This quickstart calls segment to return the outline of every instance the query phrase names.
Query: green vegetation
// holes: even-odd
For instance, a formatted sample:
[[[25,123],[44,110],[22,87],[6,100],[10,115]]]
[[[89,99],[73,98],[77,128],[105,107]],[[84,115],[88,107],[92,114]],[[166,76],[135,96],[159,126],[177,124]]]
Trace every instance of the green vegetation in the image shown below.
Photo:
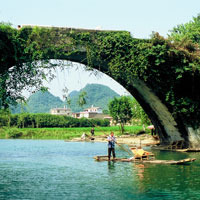
[[[70,104],[67,106],[70,107],[73,112],[79,112],[88,107],[91,107],[91,105],[97,106],[102,108],[103,109],[108,109],[108,105],[109,101],[115,97],[119,97],[119,95],[111,89],[109,87],[99,84],[87,84],[83,89],[78,92],[79,91],[72,91],[69,95]],[[42,92],[43,91],[38,91],[30,96],[27,101],[26,104],[20,104],[18,103],[16,107],[12,106],[11,107],[11,111],[13,114],[16,113],[21,113],[25,112],[34,113],[49,113],[51,108],[62,107],[67,104],[58,97],[56,97],[49,92],[48,91]],[[82,92],[86,92],[87,94],[86,104],[81,107],[78,103],[79,97]]]
[[[31,113],[49,113],[51,108],[62,107],[64,106],[64,102],[58,97],[56,97],[49,92],[47,91],[42,92],[41,90],[30,96],[27,101],[26,104],[19,104],[19,103],[14,107],[15,106],[11,106],[11,111],[13,114],[18,113],[22,113],[26,112]]]
[[[131,98],[126,96],[123,96],[119,98],[114,98],[109,104],[109,111],[111,116],[112,116],[116,123],[120,123],[121,131],[123,135],[124,132],[124,125],[129,122],[130,122],[133,116],[131,104]]]
[[[198,44],[200,44],[200,13],[197,17],[193,17],[193,18],[194,19],[187,23],[179,25],[175,27],[171,30],[171,34],[169,36],[171,40],[181,42],[183,44],[187,42],[192,42]]]
[[[36,36],[38,34],[37,30],[33,31],[29,30],[18,31],[17,29],[12,28],[10,24],[1,23],[0,26],[0,89],[0,108],[7,108],[11,104],[16,104],[17,101],[24,101],[22,94],[22,89],[32,89],[36,90],[40,89],[45,90],[46,88],[42,87],[42,83],[43,79],[51,79],[53,76],[52,69],[54,66],[46,60],[41,58],[43,53],[45,53],[38,49],[38,43],[34,42],[30,37],[29,39],[29,35],[32,31],[32,35]],[[41,35],[48,34],[49,33],[44,33]]]
[[[151,39],[147,40],[134,39],[128,32],[105,32],[101,31],[81,32],[73,30],[64,33],[58,29],[54,28],[25,27],[17,30],[6,24],[0,24],[0,62],[1,66],[0,75],[0,108],[7,108],[10,103],[14,103],[17,100],[22,100],[21,93],[22,89],[27,88],[35,88],[36,90],[41,87],[42,79],[47,79],[49,74],[52,79],[52,70],[55,66],[48,61],[51,59],[67,59],[72,60],[76,58],[76,60],[85,64],[92,69],[97,69],[110,76],[119,82],[129,90],[132,91],[133,79],[141,79],[160,99],[172,114],[177,123],[187,126],[199,127],[200,123],[200,92],[199,88],[200,82],[199,33],[200,24],[199,17],[193,19],[193,22],[187,24],[183,27],[188,31],[182,31],[182,27],[174,31],[178,35],[188,35],[192,31],[191,41],[183,42],[183,40],[175,39],[176,36],[172,34],[170,39],[163,38],[157,33],[153,34]],[[85,48],[86,52],[81,51]]]
[[[3,139],[15,138],[28,139],[70,139],[76,137],[80,137],[84,133],[90,135],[91,126],[95,128],[95,136],[104,135],[108,135],[112,131],[114,131],[116,135],[121,135],[121,129],[117,126],[109,127],[109,120],[90,119],[84,118],[78,119],[66,116],[57,116],[49,114],[31,114],[27,113],[19,114],[12,114],[8,111],[2,111],[1,109],[0,116],[0,138]],[[135,125],[133,126],[124,126],[125,134],[135,134],[143,131],[142,125]]]
[[[81,118],[79,119],[67,116],[54,115],[48,114],[31,114],[26,113],[22,114],[6,115],[1,115],[0,118],[0,127],[4,126],[11,127],[25,128],[28,127],[36,128],[51,127],[51,128],[56,127],[61,127],[59,128],[66,127],[82,127],[101,126],[109,126],[109,120],[105,119],[104,120],[98,119],[93,119]]]
[[[121,96],[123,97],[115,98],[109,102],[109,113],[113,118],[115,121],[115,123],[119,123],[120,124],[122,135],[124,131],[124,125],[128,123],[134,125],[149,125],[151,124],[150,120],[147,115],[139,104],[133,97],[129,96]]]
[[[87,94],[85,91],[81,91],[80,95],[79,93],[78,101],[78,105],[81,107],[82,107],[86,104]]]
[[[9,128],[10,124],[10,111],[8,110],[0,110],[0,127],[3,126],[8,126]]]
[[[77,137],[82,137],[80,136],[84,133],[91,135],[90,133],[91,127],[79,128],[13,128],[3,127],[1,128],[0,129],[0,139],[8,139],[15,138],[26,139],[71,139]],[[113,126],[115,127],[95,127],[95,136],[98,136],[109,135],[111,131],[115,131],[115,135],[120,136],[121,132],[117,126]],[[130,134],[132,135],[137,133],[141,131],[143,127],[139,126],[125,126],[126,134]]]
[[[149,124],[147,125],[151,124],[149,117],[147,115],[137,101],[133,98],[131,100],[131,108],[133,116],[132,119],[132,123],[135,124],[139,121],[139,124]]]
[[[104,110],[107,110],[109,101],[115,97],[119,97],[119,94],[118,94],[114,91],[108,87],[104,85],[96,84],[87,84],[83,89],[78,92],[75,92],[75,91],[69,94],[69,99],[70,97],[71,102],[70,106],[73,112],[78,112],[86,108],[91,107],[91,105],[98,106],[96,107],[100,107]],[[86,92],[87,96],[86,100],[86,104],[82,106],[82,109],[77,103],[79,99],[79,97],[82,92]]]

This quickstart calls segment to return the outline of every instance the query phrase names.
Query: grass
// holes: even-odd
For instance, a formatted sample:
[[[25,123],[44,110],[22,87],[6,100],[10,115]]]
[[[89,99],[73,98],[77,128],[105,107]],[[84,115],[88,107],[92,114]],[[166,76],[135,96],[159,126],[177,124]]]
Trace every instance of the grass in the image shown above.
[[[79,128],[12,128],[4,127],[0,129],[0,139],[18,138],[25,139],[71,139],[77,137],[82,137],[80,136],[84,133],[91,135],[90,133],[91,127]],[[109,135],[112,130],[117,136],[121,135],[120,131],[118,126],[113,126],[111,127],[95,127],[95,136],[105,135]],[[125,129],[125,134],[130,134],[132,135],[137,133],[143,130],[142,127],[143,126],[139,126],[135,125],[137,126],[126,126]]]

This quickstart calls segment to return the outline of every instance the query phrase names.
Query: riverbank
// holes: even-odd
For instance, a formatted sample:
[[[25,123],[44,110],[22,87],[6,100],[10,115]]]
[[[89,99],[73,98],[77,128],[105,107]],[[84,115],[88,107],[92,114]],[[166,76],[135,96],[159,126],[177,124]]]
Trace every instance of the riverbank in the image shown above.
[[[80,138],[84,132],[86,135],[91,135],[90,131],[92,127],[79,128],[73,127],[75,128],[18,128],[2,127],[4,128],[0,128],[0,139],[12,139],[10,138],[19,139],[53,139],[70,140],[74,138]],[[113,126],[111,127],[95,127],[95,136],[97,140],[101,140],[101,138],[105,135],[109,135],[112,130],[118,138],[119,136],[120,138],[121,134],[118,126]],[[125,133],[127,137],[135,135],[142,132],[143,130],[142,126],[126,126],[125,129]]]
[[[149,134],[142,134],[140,135],[122,135],[116,136],[116,139],[119,144],[127,144],[129,146],[146,146],[155,145],[159,143],[159,141],[154,138]],[[88,136],[86,135],[85,139],[81,138],[82,137],[77,137],[70,140],[64,140],[67,142],[81,142],[79,141],[85,142],[83,141],[90,142],[88,141],[97,142],[107,142],[107,135],[95,136],[94,137]]]

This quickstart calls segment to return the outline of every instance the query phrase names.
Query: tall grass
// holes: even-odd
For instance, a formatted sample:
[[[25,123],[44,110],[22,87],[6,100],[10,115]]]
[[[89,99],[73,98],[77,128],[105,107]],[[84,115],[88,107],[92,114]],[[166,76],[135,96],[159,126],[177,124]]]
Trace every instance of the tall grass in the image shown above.
[[[80,136],[84,133],[91,135],[90,132],[91,128],[90,127],[74,128],[11,128],[5,127],[0,129],[0,139],[18,138],[25,139],[71,139],[77,137],[82,137]],[[120,130],[118,126],[113,126],[111,127],[95,127],[95,136],[106,135],[110,134],[112,130],[117,136],[121,135]],[[141,126],[126,126],[125,129],[126,134],[130,134],[132,135],[137,133],[143,130]]]

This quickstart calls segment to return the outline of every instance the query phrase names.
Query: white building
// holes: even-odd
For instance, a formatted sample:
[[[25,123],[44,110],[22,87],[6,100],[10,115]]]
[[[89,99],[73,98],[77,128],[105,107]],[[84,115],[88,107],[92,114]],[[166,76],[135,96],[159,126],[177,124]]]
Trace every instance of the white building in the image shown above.
[[[83,118],[98,119],[108,119],[110,121],[110,125],[113,125],[113,118],[110,116],[106,114],[103,114],[102,109],[99,107],[90,106],[92,107],[86,109],[85,108],[83,112],[73,113],[72,114],[73,117],[76,118],[81,118],[85,117]]]
[[[84,112],[91,113],[103,113],[101,108],[99,107],[94,107],[93,104],[90,108],[84,109]]]
[[[78,113],[74,113],[73,116],[73,117],[78,118],[83,118],[81,117],[88,118],[98,118],[98,117],[102,118],[103,114],[102,109],[99,107],[94,107],[93,105],[89,108],[84,109],[84,111]]]
[[[61,115],[72,116],[72,113],[70,108],[64,108],[66,107],[62,108],[54,108],[50,110],[50,113],[53,115]]]

